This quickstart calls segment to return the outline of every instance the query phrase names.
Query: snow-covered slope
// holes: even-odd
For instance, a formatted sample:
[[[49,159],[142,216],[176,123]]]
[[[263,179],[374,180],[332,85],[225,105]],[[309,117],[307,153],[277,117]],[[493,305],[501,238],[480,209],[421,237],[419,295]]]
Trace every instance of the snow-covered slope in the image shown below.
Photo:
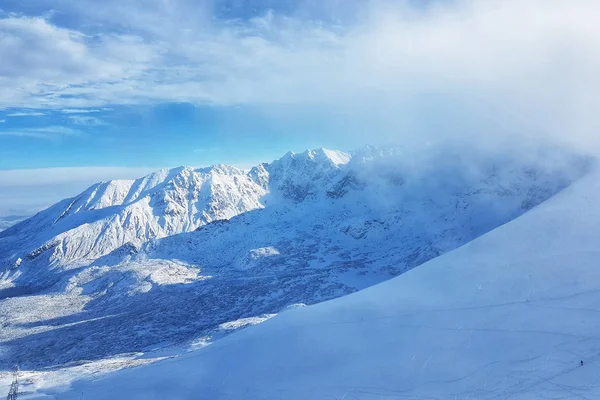
[[[520,215],[563,189],[584,172],[586,164],[576,157],[562,155],[547,165],[526,161],[522,156],[431,149],[421,155],[407,154],[400,148],[379,149],[369,146],[351,154],[322,150],[286,155],[279,160],[244,171],[222,165],[198,170],[185,168],[163,171],[135,181],[120,181],[97,184],[79,196],[64,201],[0,234],[0,281],[4,288],[0,292],[0,365],[10,366],[17,362],[24,368],[38,368],[100,360],[128,353],[207,343],[248,323],[263,320],[296,303],[312,304],[357,291],[390,278],[459,246]]]
[[[325,399],[591,399],[600,397],[598,374],[600,363],[600,268],[598,263],[600,236],[600,173],[595,172],[532,211],[456,250],[435,259],[401,276],[351,295],[316,305],[287,311],[262,324],[231,335],[201,350],[149,366],[118,372],[103,379],[78,381],[65,394],[60,387],[48,392],[50,398],[91,400],[117,397],[131,399],[169,398],[174,399],[316,400]]]

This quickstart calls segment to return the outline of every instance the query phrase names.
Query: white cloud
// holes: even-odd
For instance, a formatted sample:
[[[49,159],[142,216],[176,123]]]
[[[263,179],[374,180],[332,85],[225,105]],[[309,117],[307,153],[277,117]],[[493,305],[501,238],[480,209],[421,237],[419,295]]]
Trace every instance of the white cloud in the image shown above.
[[[40,116],[44,116],[47,114],[43,112],[13,112],[15,113],[11,113],[4,115],[7,117],[25,117]]]
[[[0,94],[0,106],[11,107],[68,107],[72,104],[100,103],[104,104],[110,99],[100,93],[116,81],[124,84],[129,79],[133,79],[150,66],[152,60],[158,53],[151,44],[143,43],[137,36],[104,34],[90,36],[82,32],[58,27],[41,18],[7,16],[0,19],[0,34],[4,37],[0,44],[0,85],[5,89]],[[82,91],[83,99],[68,97],[78,91]],[[96,100],[86,100],[87,96]]]
[[[73,123],[77,125],[90,126],[98,126],[105,125],[105,123],[102,119],[95,117],[91,116],[73,115],[68,116],[68,117],[72,122]]]
[[[46,127],[30,128],[12,129],[4,130],[0,130],[0,136],[16,136],[29,137],[43,139],[56,139],[61,137],[70,136],[76,136],[82,133],[81,132],[67,127],[61,126],[48,126]]]
[[[465,132],[475,135],[503,135],[516,132],[536,137],[560,138],[572,143],[599,146],[600,67],[600,30],[595,17],[600,14],[600,3],[595,0],[454,0],[419,8],[409,7],[408,2],[368,1],[349,23],[334,24],[269,13],[249,21],[213,21],[208,3],[147,0],[142,7],[131,1],[79,2],[73,8],[83,15],[88,26],[111,26],[116,33],[87,33],[58,27],[43,19],[11,16],[0,19],[0,31],[5,38],[0,47],[0,79],[0,107],[96,108],[111,104],[142,104],[173,101],[215,105],[252,105],[280,118],[278,106],[287,105],[297,108],[314,108],[343,121],[362,121],[362,126],[377,131],[401,132],[423,137],[442,130],[450,136]],[[342,2],[331,10],[332,16],[341,11]]]
[[[110,109],[62,109],[61,112],[67,114],[81,114],[92,113],[96,113],[104,111],[108,111]]]

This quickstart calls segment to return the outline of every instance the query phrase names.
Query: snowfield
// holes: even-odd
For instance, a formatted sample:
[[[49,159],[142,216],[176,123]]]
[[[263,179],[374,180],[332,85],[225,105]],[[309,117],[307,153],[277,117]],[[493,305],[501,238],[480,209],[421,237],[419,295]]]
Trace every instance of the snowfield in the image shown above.
[[[413,155],[398,147],[378,148],[369,146],[351,153],[320,149],[288,154],[269,164],[261,164],[247,171],[222,165],[198,169],[184,167],[160,171],[142,178],[98,183],[74,198],[67,199],[0,233],[0,372],[0,393],[11,384],[8,372],[16,363],[22,368],[22,390],[35,396],[45,393],[57,395],[72,379],[97,379],[107,372],[196,351],[193,356],[182,355],[171,361],[177,364],[189,357],[212,354],[226,336],[244,328],[244,332],[231,337],[242,338],[256,330],[252,325],[279,326],[280,332],[300,332],[304,341],[303,318],[327,306],[305,307],[365,289],[399,275],[459,247],[525,213],[564,190],[591,170],[591,161],[556,149],[520,149],[484,153],[431,146]],[[402,287],[372,301],[340,313],[325,330],[344,339],[343,327],[356,323],[354,312],[365,308],[360,320],[387,318],[407,314],[406,325],[417,349],[428,337],[418,296],[405,298],[411,292]],[[243,363],[224,358],[202,367],[202,382],[191,381],[206,398],[211,398],[256,398],[283,398],[261,386],[261,380],[251,374],[230,385],[218,372],[245,375]],[[448,291],[470,282],[471,272],[455,277],[446,271],[431,282],[427,297],[450,322],[464,314],[441,305],[454,300]],[[342,371],[362,356],[363,335],[383,344],[391,342],[376,324],[363,323],[364,332],[340,341],[349,350],[338,349]],[[306,344],[314,344],[314,350],[301,349],[309,359],[278,368],[283,377],[273,388],[286,383],[286,374],[296,370],[301,378],[324,358],[335,360],[335,354],[320,355],[319,332],[307,333]],[[305,345],[298,342],[286,351],[268,347],[264,365],[256,353],[263,346],[252,341],[247,356],[256,359],[255,374],[268,367],[270,359]],[[352,397],[344,383],[338,389],[317,387],[313,393],[290,387],[307,398]],[[477,282],[481,295],[500,290],[512,293],[502,280]],[[466,340],[452,322],[447,331],[448,337]],[[495,320],[482,307],[478,312],[493,326]],[[181,398],[195,396],[182,386]],[[434,320],[432,329],[446,324]],[[280,339],[275,335],[270,345],[276,346]],[[510,265],[500,267],[510,276]],[[285,329],[289,317],[295,322]]]
[[[37,398],[76,399],[238,399],[251,400],[362,399],[592,399],[600,397],[600,229],[600,173],[594,172],[528,213],[457,249],[432,260],[396,278],[350,295],[315,305],[288,310],[262,324],[237,332],[202,349],[150,365],[118,372],[96,380],[79,380],[68,387],[58,386]]]

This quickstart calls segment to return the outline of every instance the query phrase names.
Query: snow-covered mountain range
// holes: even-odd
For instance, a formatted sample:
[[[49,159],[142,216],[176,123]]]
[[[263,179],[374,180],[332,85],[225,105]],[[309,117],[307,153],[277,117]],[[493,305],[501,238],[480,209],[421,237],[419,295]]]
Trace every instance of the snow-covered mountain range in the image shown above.
[[[136,180],[124,180],[98,183],[74,198],[67,199],[0,233],[0,300],[0,364],[7,366],[18,363],[24,368],[38,368],[99,360],[133,352],[149,352],[172,346],[201,346],[238,328],[264,320],[286,308],[328,300],[379,283],[460,246],[513,219],[561,191],[589,169],[588,160],[562,153],[523,157],[519,151],[508,157],[505,152],[481,154],[432,148],[415,155],[399,147],[381,148],[369,146],[351,153],[321,149],[288,154],[271,163],[258,165],[248,171],[222,165],[198,169],[184,167],[160,171]],[[539,162],[552,156],[552,163]]]
[[[461,247],[389,281],[347,296],[305,308],[287,311],[264,323],[236,333],[206,348],[147,366],[121,371],[101,379],[82,379],[62,388],[59,380],[39,398],[102,400],[118,396],[129,399],[168,398],[187,400],[202,398],[260,400],[351,399],[365,400],[386,399],[515,399],[593,399],[599,397],[600,332],[600,269],[598,265],[600,173],[596,171],[530,212]]]

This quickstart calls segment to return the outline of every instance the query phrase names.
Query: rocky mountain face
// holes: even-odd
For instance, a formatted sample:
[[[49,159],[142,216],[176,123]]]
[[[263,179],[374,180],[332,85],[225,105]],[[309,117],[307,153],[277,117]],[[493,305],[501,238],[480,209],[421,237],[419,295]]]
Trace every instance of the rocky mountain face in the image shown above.
[[[103,182],[93,186],[78,196],[64,201],[0,233],[0,306],[0,321],[5,321],[0,337],[0,363],[43,366],[98,359],[136,351],[144,352],[170,346],[206,343],[255,320],[259,321],[290,306],[315,303],[354,292],[397,275],[457,247],[518,216],[562,190],[587,170],[587,161],[563,154],[549,166],[504,155],[477,157],[434,149],[416,157],[397,147],[381,148],[369,146],[352,153],[314,149],[298,154],[290,153],[269,164],[261,164],[248,171],[221,165],[199,169],[185,167],[161,171],[137,180]]]

